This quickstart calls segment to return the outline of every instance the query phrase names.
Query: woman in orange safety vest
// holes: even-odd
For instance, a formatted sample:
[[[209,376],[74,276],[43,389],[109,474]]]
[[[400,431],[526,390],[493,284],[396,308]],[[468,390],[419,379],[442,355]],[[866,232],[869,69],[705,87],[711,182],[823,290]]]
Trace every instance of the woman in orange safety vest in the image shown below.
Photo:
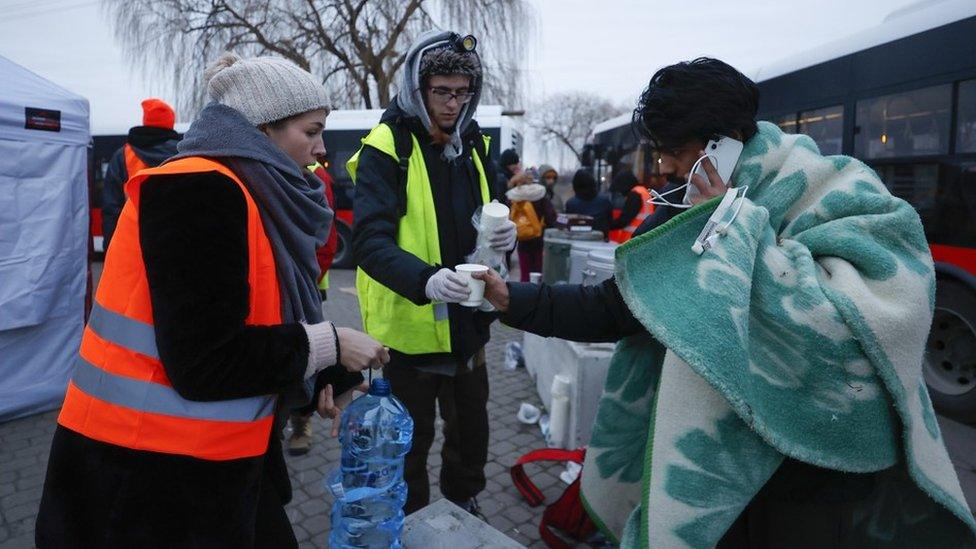
[[[368,336],[324,321],[319,298],[315,249],[325,241],[332,219],[320,182],[304,168],[324,153],[322,134],[328,112],[326,92],[313,76],[286,60],[272,57],[243,59],[227,53],[205,75],[211,101],[189,129],[174,156],[160,166],[131,174],[125,188],[127,200],[118,222],[55,431],[36,529],[37,547],[294,547],[298,544],[283,506],[292,496],[278,434],[288,411],[316,399],[321,414],[334,419],[362,380],[361,370],[388,362],[387,350]]]

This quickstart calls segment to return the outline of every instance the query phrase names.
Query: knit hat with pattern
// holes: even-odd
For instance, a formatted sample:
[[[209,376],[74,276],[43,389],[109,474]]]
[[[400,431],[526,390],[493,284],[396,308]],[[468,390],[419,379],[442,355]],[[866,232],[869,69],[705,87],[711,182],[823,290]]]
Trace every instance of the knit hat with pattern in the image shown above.
[[[311,74],[289,61],[275,57],[259,57],[243,59],[233,53],[224,53],[205,73],[207,92],[212,101],[231,107],[240,112],[255,126],[280,120],[299,114],[318,109],[330,110],[325,88]]]

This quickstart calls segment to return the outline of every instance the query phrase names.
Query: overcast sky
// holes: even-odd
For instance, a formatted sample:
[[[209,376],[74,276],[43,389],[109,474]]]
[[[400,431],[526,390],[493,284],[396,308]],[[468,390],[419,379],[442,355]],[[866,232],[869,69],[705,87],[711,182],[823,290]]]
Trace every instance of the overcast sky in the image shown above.
[[[617,103],[631,104],[654,71],[664,65],[702,55],[719,57],[751,76],[760,66],[879,24],[887,14],[916,0],[740,0],[732,2],[725,0],[534,0],[536,34],[524,58],[530,101],[561,91],[586,90],[602,95]],[[0,0],[0,54],[63,86],[90,99],[93,130],[124,129],[140,120],[139,100],[148,96],[166,97],[171,93],[163,82],[147,78],[124,62],[120,48],[115,43],[110,25],[100,12],[98,0]],[[528,161],[535,164],[537,153],[527,152]]]

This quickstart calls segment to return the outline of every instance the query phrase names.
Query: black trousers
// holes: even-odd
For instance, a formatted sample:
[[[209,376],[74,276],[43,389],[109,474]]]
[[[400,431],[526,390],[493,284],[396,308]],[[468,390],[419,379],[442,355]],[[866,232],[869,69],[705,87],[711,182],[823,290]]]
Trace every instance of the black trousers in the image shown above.
[[[470,365],[459,364],[454,377],[423,372],[393,360],[384,368],[384,376],[390,381],[394,395],[404,403],[414,420],[414,433],[411,451],[406,456],[404,474],[408,489],[405,513],[409,514],[427,505],[431,499],[427,467],[427,458],[435,436],[436,405],[444,422],[443,428],[445,439],[441,454],[440,490],[447,499],[460,502],[475,496],[484,489],[486,481],[484,470],[486,464],[489,438],[487,404],[489,388],[483,348],[471,360]]]

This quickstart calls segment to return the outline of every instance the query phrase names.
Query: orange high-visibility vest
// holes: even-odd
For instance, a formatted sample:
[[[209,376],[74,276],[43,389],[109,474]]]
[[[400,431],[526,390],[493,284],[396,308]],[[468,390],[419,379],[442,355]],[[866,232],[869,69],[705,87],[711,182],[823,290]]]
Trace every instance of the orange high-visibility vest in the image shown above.
[[[135,152],[130,144],[126,143],[123,147],[123,153],[125,162],[127,177],[131,178],[140,171],[149,167]]]
[[[192,157],[174,161],[157,168],[143,170],[131,176],[126,185],[127,201],[120,215],[116,231],[108,253],[90,317],[84,332],[75,368],[58,421],[60,425],[94,440],[134,449],[189,456],[207,460],[227,460],[261,455],[267,450],[277,397],[270,395],[210,402],[193,401],[182,398],[172,386],[161,363],[156,345],[152,308],[140,243],[138,216],[141,186],[148,177],[166,175],[217,172],[233,180],[243,192],[247,207],[249,310],[246,325],[272,325],[281,323],[280,296],[272,248],[253,198],[238,177],[224,165],[204,158]]]
[[[636,216],[632,219],[627,227],[612,231],[609,236],[610,241],[621,243],[628,241],[644,220],[654,212],[654,205],[649,202],[652,198],[648,189],[640,184],[632,188],[632,192],[637,193],[641,199],[641,207]]]

